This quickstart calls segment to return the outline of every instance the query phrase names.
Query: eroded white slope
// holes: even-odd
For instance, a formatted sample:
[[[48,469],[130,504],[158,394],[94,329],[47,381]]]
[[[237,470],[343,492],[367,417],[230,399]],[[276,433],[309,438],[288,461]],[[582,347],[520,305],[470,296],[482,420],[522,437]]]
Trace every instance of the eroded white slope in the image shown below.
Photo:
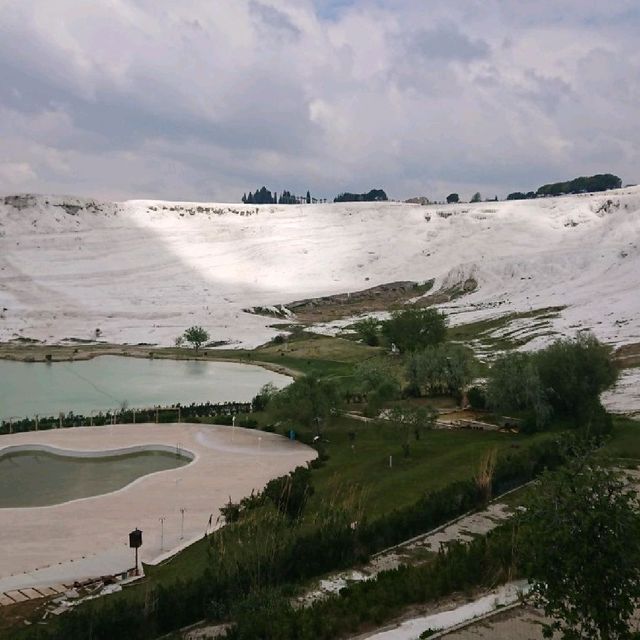
[[[203,324],[215,339],[256,346],[273,336],[272,320],[241,312],[248,306],[285,303],[295,299],[361,289],[385,282],[436,278],[436,290],[473,278],[478,282],[478,291],[446,306],[457,322],[549,306],[569,305],[554,323],[553,330],[571,335],[579,327],[589,327],[603,339],[616,344],[640,341],[640,187],[604,193],[531,201],[430,206],[378,203],[288,206],[256,206],[140,201],[97,203],[71,198],[37,196],[0,202],[0,342],[20,336],[54,342],[69,338],[91,339],[97,327],[109,342],[170,344],[188,325]]]

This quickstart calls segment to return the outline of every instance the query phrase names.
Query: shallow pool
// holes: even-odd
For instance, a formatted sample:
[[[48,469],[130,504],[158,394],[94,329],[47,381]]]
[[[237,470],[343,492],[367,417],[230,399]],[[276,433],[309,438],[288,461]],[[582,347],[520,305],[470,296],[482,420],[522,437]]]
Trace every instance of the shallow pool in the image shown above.
[[[80,457],[43,451],[17,451],[0,455],[0,508],[49,506],[77,499],[100,495],[121,489],[140,477],[156,472],[180,467],[190,463],[190,458],[174,452],[156,450],[95,457]]]
[[[145,408],[176,403],[241,401],[250,401],[264,384],[271,383],[280,388],[286,386],[292,379],[257,366],[225,362],[130,358],[115,356],[101,356],[87,361],[45,363],[31,363],[0,360],[0,419],[57,415],[61,412],[73,412],[88,415],[92,412],[115,410],[125,405],[134,408]]]

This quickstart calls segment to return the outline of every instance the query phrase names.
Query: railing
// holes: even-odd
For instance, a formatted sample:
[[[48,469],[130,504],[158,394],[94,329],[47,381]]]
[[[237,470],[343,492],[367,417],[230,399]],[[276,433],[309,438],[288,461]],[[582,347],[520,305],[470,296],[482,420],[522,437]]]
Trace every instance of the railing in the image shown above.
[[[226,402],[224,403],[207,403],[184,405],[178,404],[139,409],[130,408],[111,410],[100,412],[91,411],[88,416],[71,412],[67,413],[61,413],[57,416],[42,417],[37,415],[33,418],[19,418],[13,417],[0,421],[0,434],[83,426],[100,426],[118,424],[155,423],[164,423],[173,422],[190,421],[198,418],[225,415],[232,415],[251,412],[252,402]]]

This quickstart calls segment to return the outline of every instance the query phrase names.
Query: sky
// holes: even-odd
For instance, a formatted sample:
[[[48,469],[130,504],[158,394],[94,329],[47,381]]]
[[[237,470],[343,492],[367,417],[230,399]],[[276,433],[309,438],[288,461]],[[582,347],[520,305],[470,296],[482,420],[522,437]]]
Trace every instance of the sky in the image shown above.
[[[244,192],[262,187],[330,198],[341,192],[384,188],[391,199],[425,196],[439,201],[455,190],[464,199],[478,191],[485,197],[538,188],[541,184],[595,173],[614,172],[626,183],[640,182],[640,4],[635,0],[373,0],[27,0],[0,0],[0,193],[55,193],[111,199],[151,198],[237,202]]]

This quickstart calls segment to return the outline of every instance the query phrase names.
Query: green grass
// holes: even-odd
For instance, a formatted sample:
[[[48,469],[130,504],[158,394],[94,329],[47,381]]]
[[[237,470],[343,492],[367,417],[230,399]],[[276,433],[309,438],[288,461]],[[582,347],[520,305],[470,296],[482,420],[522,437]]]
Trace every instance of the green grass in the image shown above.
[[[358,363],[382,353],[381,349],[360,344],[347,339],[308,334],[303,332],[290,338],[285,346],[271,343],[250,351],[244,350],[218,350],[209,353],[216,358],[227,358],[247,362],[263,362],[287,368],[302,374],[320,377],[341,377],[350,376]]]
[[[425,493],[442,487],[454,481],[473,477],[482,457],[489,449],[507,450],[513,446],[526,446],[550,435],[524,436],[492,432],[435,430],[423,432],[417,442],[414,434],[410,433],[410,454],[408,458],[403,455],[402,447],[407,429],[388,424],[365,423],[342,418],[323,433],[329,441],[325,446],[329,457],[327,464],[313,473],[315,492],[309,507],[313,509],[323,500],[328,499],[338,478],[345,486],[360,487],[363,491],[363,501],[368,518],[375,518],[395,508],[412,504]],[[348,434],[350,430],[356,434],[352,449]],[[393,457],[393,466],[389,468],[389,456]]]
[[[604,457],[612,459],[614,461],[618,460],[623,461],[640,462],[640,422],[620,416],[613,417],[613,432],[607,444],[602,448],[601,453]]]

